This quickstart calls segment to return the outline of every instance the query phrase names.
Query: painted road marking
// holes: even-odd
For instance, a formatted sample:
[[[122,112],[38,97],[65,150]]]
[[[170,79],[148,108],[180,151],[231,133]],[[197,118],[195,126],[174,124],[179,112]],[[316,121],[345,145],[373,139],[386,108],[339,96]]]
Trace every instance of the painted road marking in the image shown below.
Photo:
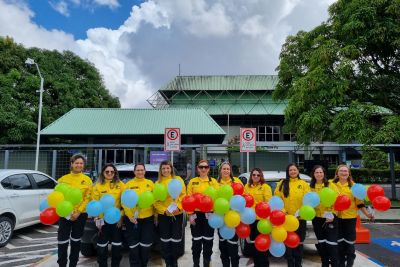
[[[400,238],[371,238],[371,241],[376,244],[384,248],[396,253],[400,253]]]
[[[39,246],[44,246],[56,244],[59,242],[56,241],[52,241],[48,242],[39,244],[34,244],[23,246],[17,246],[10,244],[10,243],[6,245],[6,248],[10,249],[10,250],[23,248],[27,248]]]
[[[40,233],[49,234],[56,234],[57,232],[58,231],[53,231],[51,232],[39,229],[33,229],[36,231]]]
[[[16,259],[5,261],[0,262],[0,266],[7,265],[7,264],[16,262],[20,261],[24,261],[34,259],[41,258],[44,256],[40,255],[34,255],[36,256],[32,256]],[[9,264],[8,266],[10,266]],[[13,266],[15,266],[14,264]]]
[[[38,238],[33,238],[20,234],[17,235],[17,236],[23,239],[30,241],[41,240],[51,239],[55,239],[58,238],[54,236],[54,237]]]

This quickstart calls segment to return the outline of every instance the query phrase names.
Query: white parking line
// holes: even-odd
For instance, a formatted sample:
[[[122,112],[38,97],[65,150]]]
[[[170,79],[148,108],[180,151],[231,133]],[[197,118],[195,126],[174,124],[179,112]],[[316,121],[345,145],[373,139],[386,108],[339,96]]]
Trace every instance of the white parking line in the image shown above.
[[[38,238],[33,238],[20,234],[19,234],[16,236],[29,241],[42,240],[51,239],[55,239],[58,238],[54,236],[54,237]]]
[[[48,226],[58,229],[60,227],[57,225],[48,225]]]
[[[36,254],[40,252],[54,251],[58,249],[56,248],[47,248],[49,249],[45,249],[30,251],[17,252],[11,253],[6,253],[2,255],[0,255],[1,256],[11,257],[20,255],[25,254],[35,253]],[[46,255],[40,255],[40,257],[44,257]],[[1,264],[3,264],[3,262],[0,263]],[[38,254],[37,256],[39,256]]]
[[[39,229],[33,229],[36,231],[40,233],[49,234],[56,234],[57,232],[58,231],[53,231],[51,232]]]
[[[6,248],[11,249],[9,250],[15,249],[26,248],[39,246],[43,246],[56,244],[58,243],[57,241],[53,242],[55,241],[51,241],[49,242],[38,244],[34,244],[23,246],[17,246],[10,244],[10,243],[6,245]]]
[[[42,255],[37,255],[35,256],[31,256],[18,259],[8,260],[10,261],[4,261],[0,263],[0,266],[5,266],[3,265],[9,266],[11,265],[7,265],[7,264],[16,262],[20,261],[24,261],[38,258],[42,258],[44,256]],[[25,266],[32,266],[30,265],[22,265]],[[11,266],[16,266],[17,265],[13,265]]]

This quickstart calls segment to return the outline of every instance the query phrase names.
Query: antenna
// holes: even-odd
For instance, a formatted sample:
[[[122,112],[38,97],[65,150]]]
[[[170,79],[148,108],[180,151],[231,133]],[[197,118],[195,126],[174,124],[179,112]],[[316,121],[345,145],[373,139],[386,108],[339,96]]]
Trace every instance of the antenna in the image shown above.
[[[180,62],[178,65],[178,76],[181,76],[181,71]]]

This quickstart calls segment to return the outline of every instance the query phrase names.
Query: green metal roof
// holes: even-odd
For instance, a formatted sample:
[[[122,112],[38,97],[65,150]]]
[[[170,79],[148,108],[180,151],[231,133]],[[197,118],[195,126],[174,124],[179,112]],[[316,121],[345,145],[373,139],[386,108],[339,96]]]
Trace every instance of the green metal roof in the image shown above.
[[[170,107],[173,108],[202,107],[209,115],[228,115],[226,114],[233,115],[284,115],[284,111],[286,107],[286,103],[278,103],[273,105],[253,104],[243,104],[237,103],[239,104],[214,104],[216,105],[208,104],[197,104],[187,105],[171,104]]]
[[[45,128],[41,132],[42,135],[164,135],[164,128],[180,128],[181,135],[225,135],[224,131],[210,116],[203,108],[189,108],[181,109],[177,108],[159,109],[125,109],[91,108],[75,108],[64,115]]]

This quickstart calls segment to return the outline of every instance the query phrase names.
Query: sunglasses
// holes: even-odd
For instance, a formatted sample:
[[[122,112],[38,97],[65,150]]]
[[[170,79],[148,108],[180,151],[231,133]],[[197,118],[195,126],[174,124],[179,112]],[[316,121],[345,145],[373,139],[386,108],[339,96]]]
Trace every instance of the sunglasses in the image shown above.
[[[208,169],[210,167],[208,166],[198,166],[199,169]]]
[[[261,175],[259,174],[252,174],[252,176],[257,177],[261,177]]]
[[[114,174],[115,172],[116,171],[112,171],[106,170],[105,173],[108,174]]]

